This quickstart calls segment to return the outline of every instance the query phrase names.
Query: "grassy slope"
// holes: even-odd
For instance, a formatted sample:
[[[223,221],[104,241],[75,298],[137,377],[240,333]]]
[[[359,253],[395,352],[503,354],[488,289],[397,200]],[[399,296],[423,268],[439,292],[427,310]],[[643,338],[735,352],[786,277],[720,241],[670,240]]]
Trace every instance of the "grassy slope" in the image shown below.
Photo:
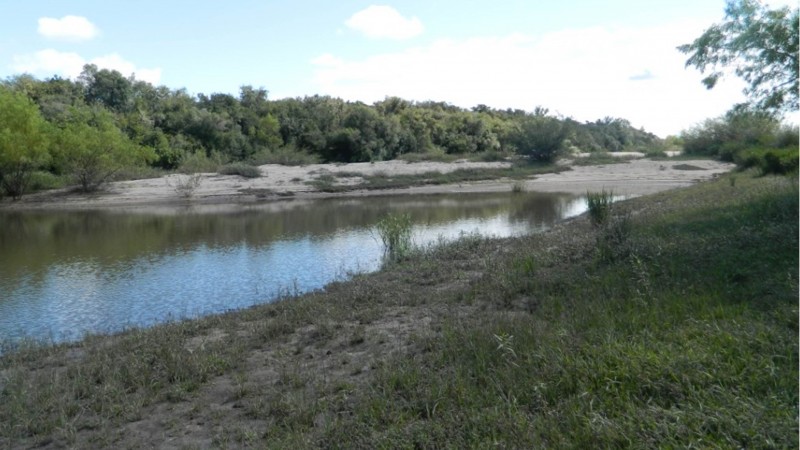
[[[595,229],[584,219],[574,220],[542,235],[494,241],[468,237],[453,245],[425,251],[386,270],[333,285],[323,292],[240,312],[115,336],[91,338],[76,346],[24,349],[0,360],[0,446],[136,447],[168,444],[175,447],[340,447],[344,448],[451,447],[618,447],[797,448],[798,386],[798,194],[796,179],[740,175],[618,204],[611,225]]]

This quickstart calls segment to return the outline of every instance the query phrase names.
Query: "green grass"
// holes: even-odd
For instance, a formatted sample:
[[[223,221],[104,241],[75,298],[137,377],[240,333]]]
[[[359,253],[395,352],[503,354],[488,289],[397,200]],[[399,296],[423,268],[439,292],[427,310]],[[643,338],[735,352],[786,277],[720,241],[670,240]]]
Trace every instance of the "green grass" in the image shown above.
[[[592,227],[587,215],[538,235],[497,240],[468,236],[450,244],[422,249],[376,273],[333,284],[322,291],[238,312],[58,346],[20,348],[0,358],[0,447],[154,447],[168,441],[177,447],[312,448],[798,448],[798,179],[744,173],[737,174],[735,186],[725,177],[687,188],[616,203],[614,217],[627,220],[625,238],[610,245],[614,257],[598,258],[597,243],[606,227]]]

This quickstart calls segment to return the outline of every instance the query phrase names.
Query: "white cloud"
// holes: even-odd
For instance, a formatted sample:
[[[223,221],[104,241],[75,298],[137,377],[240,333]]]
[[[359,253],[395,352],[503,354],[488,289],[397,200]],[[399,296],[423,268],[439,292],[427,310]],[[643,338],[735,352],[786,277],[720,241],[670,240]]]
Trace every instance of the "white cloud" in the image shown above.
[[[13,57],[12,70],[42,76],[49,76],[56,75],[76,79],[82,71],[85,64],[95,64],[101,69],[117,70],[125,76],[135,74],[136,79],[156,84],[160,83],[161,73],[161,68],[144,69],[136,67],[133,63],[124,59],[119,55],[115,53],[87,60],[78,54],[71,52],[62,52],[52,49],[45,49],[30,55],[18,55]]]
[[[423,26],[421,22],[417,17],[405,18],[396,10],[390,6],[380,5],[372,5],[356,13],[345,22],[346,26],[361,33],[370,38],[387,38],[399,40],[411,38],[423,33]]]
[[[147,81],[152,84],[158,84],[161,77],[161,68],[156,68],[150,69],[138,68],[131,62],[124,60],[119,54],[114,53],[107,55],[92,59],[89,63],[97,65],[100,68],[119,71],[123,75],[127,76],[134,74],[137,80]]]
[[[99,34],[99,29],[86,18],[79,16],[68,15],[59,19],[43,17],[38,20],[38,33],[46,38],[72,41],[82,41],[89,40],[95,37]]]
[[[83,65],[87,63],[79,54],[70,52],[62,52],[52,49],[45,49],[37,52],[31,55],[14,56],[12,67],[15,71],[33,74],[56,74],[67,77],[74,78],[78,76],[82,70]]]
[[[743,98],[741,92],[742,84],[734,78],[708,92],[700,82],[702,75],[694,69],[684,69],[685,57],[674,48],[702,33],[705,23],[682,22],[649,29],[618,29],[596,28],[560,31],[539,37],[517,35],[456,40],[443,39],[426,46],[409,48],[400,52],[375,55],[364,60],[346,61],[328,53],[311,62],[316,65],[314,81],[321,92],[351,100],[374,102],[391,95],[419,101],[429,100],[446,101],[464,107],[484,104],[498,108],[518,108],[530,111],[539,104],[580,121],[594,120],[607,116],[627,118],[636,126],[661,135],[675,134],[706,118],[720,115]]]

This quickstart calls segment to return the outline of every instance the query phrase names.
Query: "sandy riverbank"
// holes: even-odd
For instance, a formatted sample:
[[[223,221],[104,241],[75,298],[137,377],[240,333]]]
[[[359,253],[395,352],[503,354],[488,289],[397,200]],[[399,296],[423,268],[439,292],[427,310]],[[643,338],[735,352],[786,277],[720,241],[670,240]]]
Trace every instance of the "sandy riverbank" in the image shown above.
[[[0,205],[4,209],[64,209],[127,208],[195,204],[249,203],[295,198],[304,199],[346,196],[489,192],[509,191],[516,181],[504,179],[470,183],[416,186],[400,189],[374,190],[353,190],[341,193],[325,193],[317,190],[308,183],[321,178],[333,179],[338,183],[357,185],[365,176],[381,176],[414,175],[429,172],[446,173],[461,169],[509,168],[509,162],[423,162],[387,161],[372,163],[337,164],[318,164],[303,166],[262,165],[260,169],[263,175],[259,178],[249,179],[234,175],[221,175],[212,173],[198,174],[199,182],[188,197],[178,188],[189,180],[187,175],[170,175],[166,177],[110,183],[100,192],[89,194],[76,193],[66,189],[28,195],[16,202],[5,199]],[[622,195],[644,195],[691,184],[711,178],[732,169],[732,164],[708,160],[655,161],[646,159],[636,159],[621,163],[605,165],[573,166],[571,170],[532,177],[521,184],[526,191],[559,192],[581,194],[589,190],[607,189]],[[344,173],[347,177],[336,177]]]

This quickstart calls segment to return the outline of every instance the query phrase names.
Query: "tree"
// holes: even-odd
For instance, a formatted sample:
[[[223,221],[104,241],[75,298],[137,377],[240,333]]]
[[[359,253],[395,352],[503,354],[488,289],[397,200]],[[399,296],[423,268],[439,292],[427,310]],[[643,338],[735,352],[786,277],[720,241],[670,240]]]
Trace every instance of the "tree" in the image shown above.
[[[94,191],[124,168],[141,164],[156,158],[152,148],[141,146],[131,141],[114,123],[111,114],[101,108],[92,110],[73,108],[71,120],[56,135],[56,145],[54,149],[58,164],[64,171],[72,175],[84,191]]]
[[[559,155],[565,141],[571,132],[570,124],[557,118],[541,114],[524,116],[518,123],[518,128],[511,132],[509,138],[511,144],[515,146],[518,153],[528,157],[533,161],[552,162]]]
[[[90,64],[85,65],[81,74],[78,79],[85,86],[85,97],[86,103],[98,103],[115,112],[124,112],[129,110],[132,105],[133,93],[133,83],[132,79],[125,78],[121,73],[115,70],[102,69],[98,70],[97,66]]]
[[[46,124],[35,104],[24,94],[0,87],[0,184],[6,193],[17,199],[23,194],[29,184],[31,173],[45,162],[49,156],[47,152]]]
[[[724,76],[723,68],[732,67],[736,75],[744,79],[749,85],[745,90],[753,106],[766,111],[781,112],[798,109],[798,9],[783,8],[771,10],[756,0],[728,0],[725,11],[726,19],[724,23],[713,25],[691,44],[682,45],[677,48],[689,56],[685,66],[694,66],[704,73],[709,68],[711,73],[701,81],[710,89]]]

